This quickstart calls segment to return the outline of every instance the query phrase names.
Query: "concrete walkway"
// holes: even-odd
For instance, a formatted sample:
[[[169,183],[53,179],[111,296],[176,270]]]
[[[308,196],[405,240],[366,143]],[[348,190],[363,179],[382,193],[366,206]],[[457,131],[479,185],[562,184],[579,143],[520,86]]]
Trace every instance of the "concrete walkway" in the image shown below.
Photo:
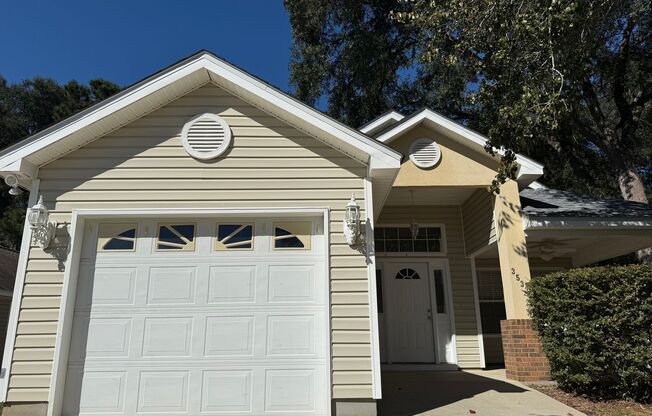
[[[383,399],[378,403],[378,416],[407,416],[420,415],[463,416],[467,415],[488,416],[528,415],[545,416],[582,416],[582,413],[520,383],[505,379],[505,370],[471,370],[467,371],[416,371],[412,372],[384,371],[382,375]]]

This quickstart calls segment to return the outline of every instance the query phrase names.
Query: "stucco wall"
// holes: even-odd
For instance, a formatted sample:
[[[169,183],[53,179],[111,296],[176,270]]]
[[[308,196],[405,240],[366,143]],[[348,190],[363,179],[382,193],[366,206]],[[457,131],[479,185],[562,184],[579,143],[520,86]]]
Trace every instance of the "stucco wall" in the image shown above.
[[[372,382],[367,267],[364,256],[348,247],[341,232],[344,206],[353,193],[363,207],[365,166],[276,119],[215,86],[209,84],[41,168],[39,173],[41,190],[53,221],[68,222],[74,208],[146,208],[309,207],[331,209],[330,236],[333,392],[333,398],[370,398]],[[32,248],[29,258],[9,384],[8,401],[47,401],[63,279],[60,261],[38,248]],[[187,155],[181,145],[179,134],[184,122],[202,112],[218,113],[230,124],[234,136],[232,149],[219,159],[201,163]]]
[[[466,146],[428,127],[422,125],[413,128],[391,142],[389,146],[405,155],[394,186],[419,187],[433,186],[450,187],[485,187],[489,185],[496,174],[497,164],[485,151],[476,145]],[[425,137],[430,138],[437,142],[441,151],[441,160],[433,169],[422,169],[413,164],[408,157],[410,147],[414,140]]]

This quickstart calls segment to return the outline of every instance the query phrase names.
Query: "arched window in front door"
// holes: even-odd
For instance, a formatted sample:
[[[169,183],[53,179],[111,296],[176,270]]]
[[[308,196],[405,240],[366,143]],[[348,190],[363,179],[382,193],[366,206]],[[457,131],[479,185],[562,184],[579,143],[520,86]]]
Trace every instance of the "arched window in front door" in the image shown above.
[[[414,270],[410,268],[404,268],[400,270],[399,270],[395,277],[395,279],[409,279],[413,280],[420,279],[420,275]]]

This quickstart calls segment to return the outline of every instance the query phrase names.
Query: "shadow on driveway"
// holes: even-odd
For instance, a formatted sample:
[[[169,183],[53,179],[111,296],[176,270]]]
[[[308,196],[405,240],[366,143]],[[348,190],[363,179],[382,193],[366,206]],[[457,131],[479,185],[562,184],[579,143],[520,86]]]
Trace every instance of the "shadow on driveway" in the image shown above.
[[[537,415],[542,416],[558,415],[565,416],[582,414],[540,393],[518,384],[502,380],[504,371],[473,372],[463,371],[383,371],[382,376],[383,399],[378,402],[378,416],[443,415],[465,415],[474,414],[478,416],[511,415]]]

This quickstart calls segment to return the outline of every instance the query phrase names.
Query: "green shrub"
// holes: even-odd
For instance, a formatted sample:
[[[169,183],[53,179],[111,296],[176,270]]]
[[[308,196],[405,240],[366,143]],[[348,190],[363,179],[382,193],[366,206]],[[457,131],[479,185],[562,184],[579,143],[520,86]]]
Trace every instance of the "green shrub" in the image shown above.
[[[535,326],[541,337],[544,351],[550,362],[552,376],[562,389],[598,399],[623,398],[652,403],[652,264],[577,269],[555,273],[533,279],[528,286],[529,309]]]

